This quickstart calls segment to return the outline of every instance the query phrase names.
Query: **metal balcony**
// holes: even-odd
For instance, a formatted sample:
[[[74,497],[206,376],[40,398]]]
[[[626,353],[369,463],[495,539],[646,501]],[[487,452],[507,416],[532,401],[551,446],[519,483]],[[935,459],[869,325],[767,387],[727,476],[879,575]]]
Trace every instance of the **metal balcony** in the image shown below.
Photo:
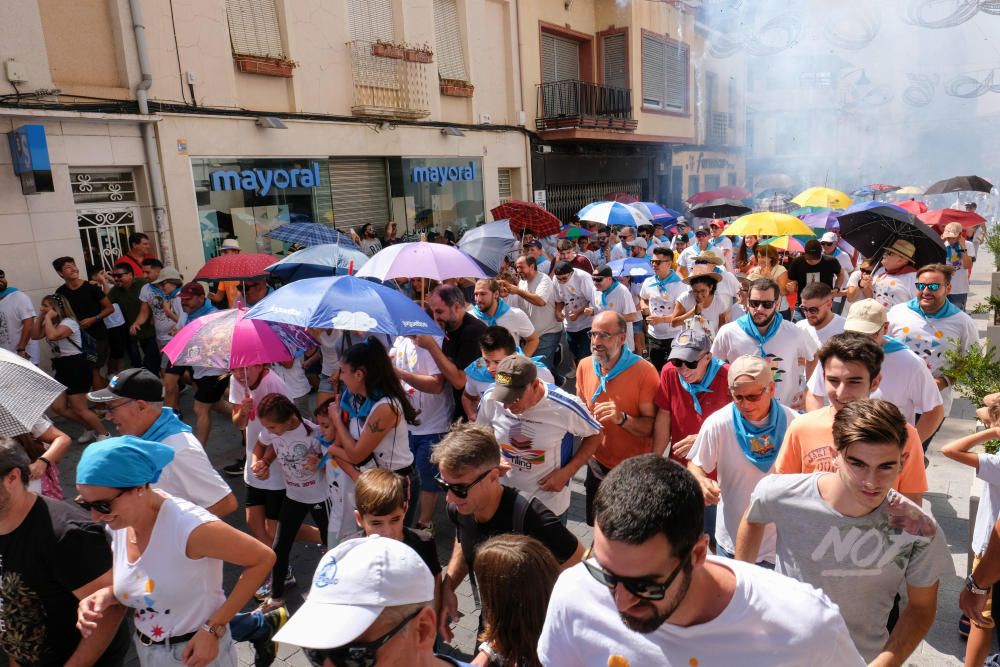
[[[372,42],[360,40],[350,41],[353,82],[352,114],[359,116],[369,116],[382,118],[415,119],[430,115],[430,81],[432,72],[436,75],[436,65],[374,55]]]
[[[632,94],[630,89],[613,87],[576,80],[565,80],[538,84],[536,126],[539,131],[579,128],[590,129],[603,129],[630,132],[636,130],[637,120],[632,117]]]

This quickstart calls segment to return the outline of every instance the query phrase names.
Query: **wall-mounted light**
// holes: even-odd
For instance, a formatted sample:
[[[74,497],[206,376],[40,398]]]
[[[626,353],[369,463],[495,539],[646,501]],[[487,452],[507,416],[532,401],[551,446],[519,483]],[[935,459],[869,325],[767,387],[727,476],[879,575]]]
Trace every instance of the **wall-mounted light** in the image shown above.
[[[442,135],[447,136],[451,136],[462,137],[466,135],[461,129],[454,127],[445,127],[440,130]]]
[[[272,116],[263,116],[256,119],[255,123],[258,127],[266,129],[287,129],[287,126],[280,118]]]

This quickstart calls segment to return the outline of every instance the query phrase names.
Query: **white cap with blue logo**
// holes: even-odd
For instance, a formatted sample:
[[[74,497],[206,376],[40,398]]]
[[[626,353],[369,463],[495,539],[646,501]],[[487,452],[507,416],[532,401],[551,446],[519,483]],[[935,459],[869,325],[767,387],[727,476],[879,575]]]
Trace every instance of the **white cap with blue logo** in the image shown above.
[[[307,648],[335,648],[352,642],[369,628],[385,608],[426,602],[433,604],[434,580],[428,567],[414,550],[402,542],[388,538],[374,536],[344,541],[325,554],[317,567],[307,599],[273,639],[277,641]]]

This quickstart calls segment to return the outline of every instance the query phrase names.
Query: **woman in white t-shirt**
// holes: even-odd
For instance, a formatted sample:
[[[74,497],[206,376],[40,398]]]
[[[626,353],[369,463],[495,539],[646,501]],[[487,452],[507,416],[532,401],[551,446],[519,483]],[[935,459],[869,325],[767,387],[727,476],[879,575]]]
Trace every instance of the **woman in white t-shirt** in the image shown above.
[[[788,293],[787,286],[789,280],[787,270],[780,263],[777,249],[772,246],[756,245],[755,254],[757,261],[757,265],[751,269],[747,276],[752,281],[763,277],[770,278],[777,283],[781,293],[779,307],[780,314],[787,320],[791,320],[790,306],[786,294]]]
[[[396,374],[385,347],[375,336],[370,337],[351,347],[342,360],[340,376],[345,388],[338,405],[346,415],[346,426],[338,410],[330,415],[336,430],[336,444],[329,449],[330,454],[344,459],[363,468],[377,467],[390,470],[408,479],[408,504],[405,520],[406,525],[413,527],[419,511],[419,477],[409,445],[407,424],[419,425],[416,411],[412,406]]]
[[[42,299],[39,315],[35,319],[32,329],[32,338],[36,340],[46,339],[50,346],[54,376],[57,381],[66,386],[66,390],[57,397],[51,407],[59,416],[82,425],[86,429],[79,442],[86,442],[95,435],[100,438],[108,438],[108,431],[96,414],[90,410],[86,397],[92,386],[93,367],[84,354],[81,330],[69,302],[59,294],[51,294]]]
[[[727,300],[716,296],[717,287],[722,278],[721,274],[711,271],[690,276],[683,281],[689,285],[689,290],[678,298],[675,307],[672,324],[687,329],[701,330],[712,340],[719,329],[726,322],[730,306]]]

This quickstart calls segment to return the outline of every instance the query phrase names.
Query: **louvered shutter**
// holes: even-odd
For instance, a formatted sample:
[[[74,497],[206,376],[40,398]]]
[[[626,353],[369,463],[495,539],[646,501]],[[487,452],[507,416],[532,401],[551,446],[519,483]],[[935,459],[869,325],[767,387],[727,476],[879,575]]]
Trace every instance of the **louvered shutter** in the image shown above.
[[[686,111],[688,107],[689,75],[689,48],[687,44],[676,42],[672,42],[666,45],[664,62],[665,76],[665,107],[672,110]]]
[[[275,0],[226,0],[227,16],[230,32],[232,50],[234,54],[284,58],[285,54],[282,43]]]
[[[352,40],[363,40],[371,42],[395,40],[394,22],[392,6],[392,0],[348,0],[348,8],[351,36]]]
[[[566,80],[579,80],[579,44],[575,41],[547,33],[542,33],[543,83]]]
[[[359,158],[346,158],[330,160],[330,181],[333,194],[333,203],[335,226],[339,229],[354,227],[359,228],[369,222],[381,229],[389,219],[388,192],[385,161],[380,158],[371,159]]]
[[[659,109],[663,108],[666,95],[665,86],[664,59],[665,43],[652,35],[643,35],[642,40],[642,101],[644,106]]]
[[[626,33],[617,33],[604,36],[602,41],[603,73],[603,85],[621,88],[628,88],[626,57],[627,44]]]
[[[434,10],[436,51],[435,56],[437,61],[440,78],[464,81],[469,80],[466,68],[461,28],[456,0],[434,0]]]
[[[511,182],[511,168],[498,168],[498,192],[500,203],[506,203],[512,199]]]

